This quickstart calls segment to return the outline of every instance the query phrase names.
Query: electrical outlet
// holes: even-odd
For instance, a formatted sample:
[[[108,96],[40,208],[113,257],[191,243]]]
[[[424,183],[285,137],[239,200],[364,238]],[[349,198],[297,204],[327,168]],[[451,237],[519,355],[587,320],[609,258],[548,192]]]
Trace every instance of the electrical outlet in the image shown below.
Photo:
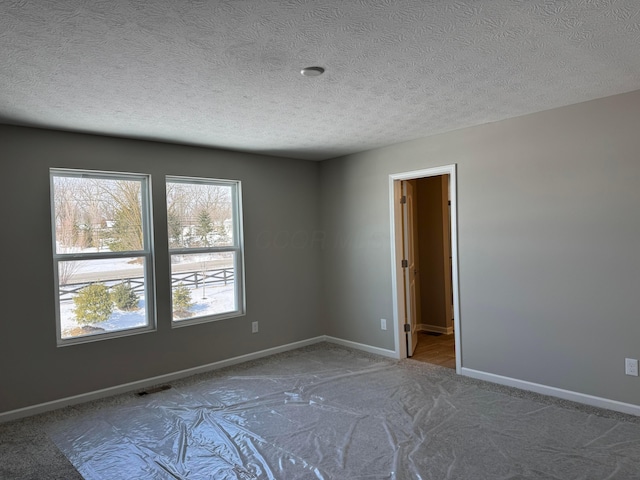
[[[257,333],[258,331],[258,321],[254,321],[253,323],[252,321],[252,333]]]
[[[383,330],[387,330],[387,320],[385,319],[381,319],[381,329]]]
[[[637,376],[639,375],[638,370],[638,359],[626,358],[625,359],[625,373],[626,375]]]

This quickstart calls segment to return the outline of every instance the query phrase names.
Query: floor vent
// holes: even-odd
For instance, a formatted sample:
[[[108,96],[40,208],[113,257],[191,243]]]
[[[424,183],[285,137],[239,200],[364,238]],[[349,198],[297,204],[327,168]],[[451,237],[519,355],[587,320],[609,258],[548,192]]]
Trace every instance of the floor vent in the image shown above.
[[[172,387],[169,385],[163,385],[161,386],[156,387],[146,390],[142,391],[138,393],[139,396],[143,396],[156,393],[170,389]]]

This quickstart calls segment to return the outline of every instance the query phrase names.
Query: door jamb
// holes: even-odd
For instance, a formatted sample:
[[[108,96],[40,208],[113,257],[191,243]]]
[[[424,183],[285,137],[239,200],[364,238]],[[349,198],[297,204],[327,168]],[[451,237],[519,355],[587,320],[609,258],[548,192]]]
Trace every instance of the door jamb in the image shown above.
[[[391,236],[392,295],[395,335],[395,353],[397,358],[407,358],[407,349],[404,328],[404,305],[405,292],[402,269],[400,262],[402,254],[402,211],[400,207],[401,190],[399,187],[400,181],[448,174],[451,206],[450,222],[451,226],[452,284],[454,319],[454,329],[456,356],[456,373],[460,374],[462,366],[461,331],[459,300],[457,214],[457,189],[456,164],[398,173],[389,175],[390,218]],[[398,299],[403,299],[401,304]]]

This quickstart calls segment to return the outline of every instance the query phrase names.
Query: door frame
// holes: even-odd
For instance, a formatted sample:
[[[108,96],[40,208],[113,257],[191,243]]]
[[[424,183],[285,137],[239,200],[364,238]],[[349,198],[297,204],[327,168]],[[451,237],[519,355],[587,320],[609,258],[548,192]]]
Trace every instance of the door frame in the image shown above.
[[[436,176],[449,175],[449,187],[451,206],[450,213],[452,270],[451,274],[453,299],[454,335],[456,354],[456,372],[460,375],[462,366],[461,331],[459,300],[457,213],[457,187],[456,164],[398,173],[389,175],[390,224],[391,234],[392,299],[395,331],[395,351],[396,357],[402,359],[407,357],[406,335],[404,331],[404,301],[405,297],[404,274],[401,264],[403,251],[403,241],[402,210],[400,200],[402,195],[401,186],[401,181]]]

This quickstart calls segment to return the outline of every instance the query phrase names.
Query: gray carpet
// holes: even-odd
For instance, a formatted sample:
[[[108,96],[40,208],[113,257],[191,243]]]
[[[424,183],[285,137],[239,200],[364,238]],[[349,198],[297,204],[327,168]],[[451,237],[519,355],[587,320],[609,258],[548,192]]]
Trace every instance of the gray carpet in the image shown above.
[[[54,425],[57,418],[63,418],[56,412],[36,416],[12,422],[0,423],[0,479],[5,480],[79,480],[83,478],[49,438],[46,433],[49,426]]]
[[[126,394],[0,425],[0,479],[225,479],[242,480],[265,479],[563,479],[640,479],[640,418],[457,376],[452,370],[409,360],[399,362],[329,344],[320,344],[173,382],[171,389],[144,396]]]

